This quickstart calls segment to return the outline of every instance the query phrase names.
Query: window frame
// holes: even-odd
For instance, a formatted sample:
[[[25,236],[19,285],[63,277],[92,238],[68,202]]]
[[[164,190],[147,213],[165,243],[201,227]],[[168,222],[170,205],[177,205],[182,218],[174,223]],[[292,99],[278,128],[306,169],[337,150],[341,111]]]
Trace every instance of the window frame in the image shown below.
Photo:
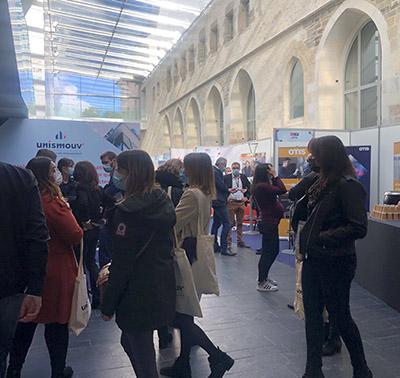
[[[375,127],[380,127],[382,124],[382,40],[377,26],[373,20],[369,19],[362,24],[361,25],[350,41],[345,56],[343,68],[343,124],[345,130],[360,130]],[[378,67],[379,65],[378,74],[378,80],[364,85],[362,83],[362,50],[362,32],[366,26],[371,23],[373,23],[379,36]],[[364,90],[370,89],[376,87],[377,93],[377,121],[376,125],[362,127],[361,106],[361,95]],[[351,51],[357,39],[357,71],[358,85],[351,89],[346,90],[346,71]],[[348,128],[346,122],[347,115],[346,110],[346,96],[355,93],[356,93],[358,97],[357,107],[358,113],[357,112],[358,123],[355,128]]]

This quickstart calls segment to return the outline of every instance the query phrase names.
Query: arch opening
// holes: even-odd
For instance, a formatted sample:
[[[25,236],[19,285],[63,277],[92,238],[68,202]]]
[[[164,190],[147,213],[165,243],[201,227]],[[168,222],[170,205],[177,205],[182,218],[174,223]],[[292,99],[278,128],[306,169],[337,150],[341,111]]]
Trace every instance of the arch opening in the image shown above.
[[[186,125],[186,133],[185,148],[192,148],[196,147],[200,145],[200,114],[199,107],[196,101],[192,98],[189,103],[187,112]]]
[[[184,148],[183,127],[183,117],[180,108],[178,108],[175,114],[174,120],[173,122],[172,143],[172,147],[177,148]]]
[[[255,96],[254,87],[251,79],[247,72],[243,70],[240,70],[235,80],[232,90],[230,100],[230,116],[229,139],[229,143],[234,144],[256,139],[256,125]]]
[[[205,113],[205,125],[203,133],[203,144],[209,146],[222,146],[224,143],[224,111],[222,98],[218,89],[214,86],[211,90],[208,96],[206,104]]]

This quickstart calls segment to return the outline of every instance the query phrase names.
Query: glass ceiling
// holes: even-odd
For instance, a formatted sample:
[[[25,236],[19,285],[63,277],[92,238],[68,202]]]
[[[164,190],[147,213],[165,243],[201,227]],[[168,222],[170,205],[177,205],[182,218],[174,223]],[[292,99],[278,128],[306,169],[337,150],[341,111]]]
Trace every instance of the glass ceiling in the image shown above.
[[[58,111],[43,109],[49,106],[49,93],[53,95],[71,95],[81,97],[96,96],[113,98],[113,104],[121,102],[120,98],[138,97],[138,91],[125,82],[133,82],[139,85],[149,74],[211,0],[8,0],[23,95],[33,116],[49,117],[57,116]],[[81,113],[66,117],[81,118]],[[104,93],[104,87],[112,88],[109,93]],[[66,84],[60,92],[60,81]],[[61,101],[51,101],[53,107]],[[115,113],[115,108],[110,108],[108,113]],[[124,88],[120,88],[121,81],[125,81]],[[94,113],[90,111],[85,114]]]

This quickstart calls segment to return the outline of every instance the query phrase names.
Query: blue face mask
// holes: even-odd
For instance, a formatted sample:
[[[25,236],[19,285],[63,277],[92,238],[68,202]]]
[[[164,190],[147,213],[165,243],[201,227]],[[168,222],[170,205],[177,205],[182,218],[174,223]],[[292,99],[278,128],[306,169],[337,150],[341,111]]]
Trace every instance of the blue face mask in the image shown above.
[[[111,173],[113,171],[113,167],[111,165],[105,164],[104,163],[103,168],[106,173]]]
[[[238,177],[240,174],[240,170],[238,169],[233,169],[232,172],[233,176]]]
[[[117,171],[114,171],[114,173],[112,177],[112,181],[116,188],[120,190],[125,191],[126,189],[126,177],[122,175]]]
[[[69,176],[73,176],[74,170],[74,168],[72,167],[68,167],[68,174]]]

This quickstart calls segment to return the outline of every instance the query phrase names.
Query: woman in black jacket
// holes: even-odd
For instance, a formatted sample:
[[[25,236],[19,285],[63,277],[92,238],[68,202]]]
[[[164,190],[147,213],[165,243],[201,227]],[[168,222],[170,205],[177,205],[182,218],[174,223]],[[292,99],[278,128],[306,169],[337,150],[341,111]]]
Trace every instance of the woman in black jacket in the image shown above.
[[[117,157],[118,169],[115,173],[119,178],[125,193],[124,200],[117,204],[111,219],[110,227],[113,239],[113,259],[111,264],[108,285],[105,291],[102,307],[102,318],[108,322],[116,313],[116,321],[122,332],[121,343],[130,360],[138,378],[158,378],[153,341],[153,331],[158,328],[171,325],[175,315],[175,281],[172,251],[173,247],[172,232],[176,219],[174,208],[166,193],[154,185],[154,168],[150,156],[144,151],[124,151]]]
[[[304,258],[302,275],[303,295],[306,322],[307,356],[306,374],[302,378],[319,378],[324,377],[322,370],[323,321],[322,314],[325,303],[331,317],[334,317],[346,346],[349,351],[354,371],[354,378],[371,378],[372,374],[367,364],[359,331],[351,316],[349,300],[351,283],[355,275],[356,261],[355,240],[365,237],[367,230],[367,214],[365,208],[366,193],[363,187],[355,178],[355,173],[342,142],[336,136],[326,136],[314,140],[309,146],[313,161],[320,170],[319,177],[307,191],[308,211],[307,220],[300,234],[300,251]]]
[[[99,293],[96,284],[99,272],[99,268],[96,262],[96,252],[99,236],[99,227],[102,223],[102,189],[99,185],[99,179],[96,169],[93,164],[88,161],[81,161],[76,164],[74,170],[74,180],[76,184],[75,193],[75,198],[71,203],[71,207],[78,222],[84,231],[84,264],[90,276],[90,283],[92,295],[92,307],[96,309],[99,305]]]

